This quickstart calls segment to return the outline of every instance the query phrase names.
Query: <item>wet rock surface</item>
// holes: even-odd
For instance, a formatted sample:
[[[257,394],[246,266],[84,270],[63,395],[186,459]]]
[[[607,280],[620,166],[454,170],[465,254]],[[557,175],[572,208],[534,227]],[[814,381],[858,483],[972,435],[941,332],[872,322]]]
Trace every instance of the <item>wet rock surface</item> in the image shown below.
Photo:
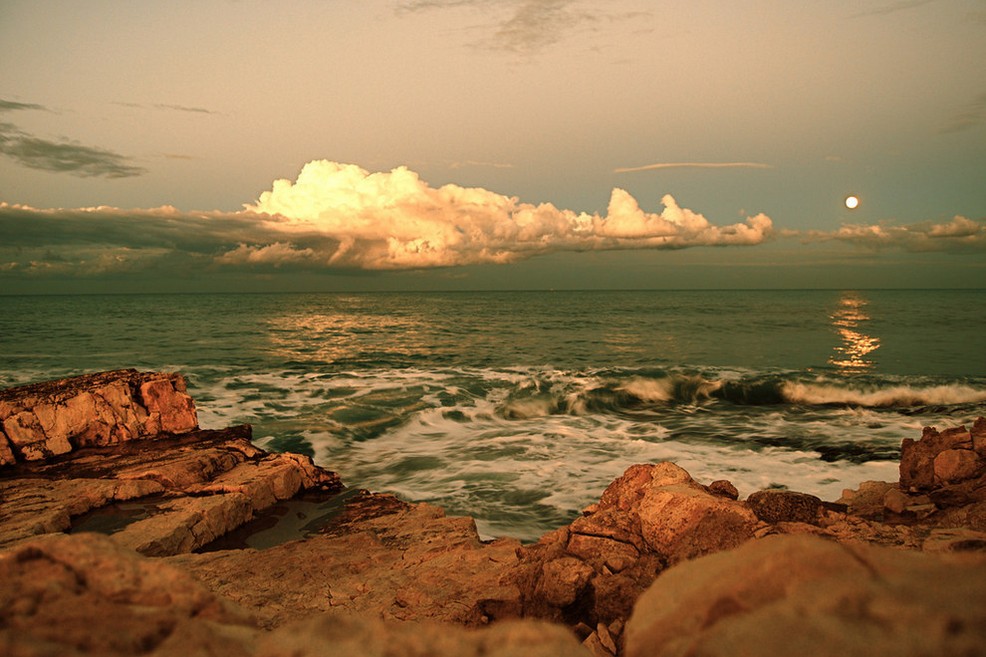
[[[0,469],[0,653],[15,655],[303,655],[324,653],[374,655],[585,654],[598,655],[743,654],[986,654],[983,609],[986,555],[986,419],[970,429],[926,430],[920,441],[905,441],[899,482],[867,482],[834,503],[791,491],[763,490],[742,501],[728,480],[702,485],[673,463],[631,465],[578,519],[527,546],[511,539],[483,542],[471,518],[447,517],[440,508],[367,491],[343,488],[338,477],[296,454],[269,454],[250,443],[250,428],[148,432],[147,426],[186,426],[195,411],[179,377],[123,370],[0,393],[16,441],[5,432],[0,451],[12,455]],[[139,431],[110,430],[105,409],[85,401],[87,389],[105,391],[90,397],[129,399],[133,412],[114,415],[123,427],[135,417]],[[71,420],[53,420],[38,407],[71,409]],[[21,430],[40,426],[45,442],[22,440]]]

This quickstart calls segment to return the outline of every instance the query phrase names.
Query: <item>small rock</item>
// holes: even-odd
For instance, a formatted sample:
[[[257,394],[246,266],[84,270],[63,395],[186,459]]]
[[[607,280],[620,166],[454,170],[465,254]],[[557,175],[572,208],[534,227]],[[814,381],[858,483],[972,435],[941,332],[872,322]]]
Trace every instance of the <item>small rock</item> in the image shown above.
[[[715,495],[733,500],[738,500],[739,496],[738,491],[732,483],[726,480],[717,480],[710,483],[708,487],[709,492]]]
[[[747,503],[759,519],[769,523],[786,522],[797,522],[811,524],[816,523],[821,507],[821,501],[818,497],[808,494],[784,490],[763,490],[751,494],[747,499]]]

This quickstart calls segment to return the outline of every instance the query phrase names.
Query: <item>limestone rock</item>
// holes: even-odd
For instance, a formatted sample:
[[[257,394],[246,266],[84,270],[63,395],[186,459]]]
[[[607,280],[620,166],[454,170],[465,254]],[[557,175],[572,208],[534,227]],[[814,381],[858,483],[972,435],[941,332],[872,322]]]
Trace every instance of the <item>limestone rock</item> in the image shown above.
[[[520,593],[511,576],[518,562],[519,541],[504,539],[487,544],[481,542],[472,519],[446,517],[440,508],[429,505],[404,503],[391,496],[361,493],[364,500],[355,502],[326,528],[327,533],[261,550],[230,550],[175,556],[167,561],[182,567],[221,594],[252,610],[267,628],[291,620],[330,610],[396,620],[434,620],[472,626],[521,615]]]
[[[624,633],[627,657],[655,657],[661,655],[818,655],[972,655],[986,652],[986,559],[943,559],[928,555],[862,546],[847,546],[811,536],[772,536],[747,543],[737,549],[686,562],[664,572],[638,601]]]
[[[194,550],[229,532],[279,501],[291,498],[301,491],[336,492],[341,486],[338,476],[315,466],[308,457],[290,454],[268,454],[250,444],[250,427],[245,425],[220,431],[198,431],[162,440],[145,440],[102,447],[81,448],[54,462],[21,463],[8,468],[0,482],[0,494],[5,502],[0,508],[0,548],[39,534],[77,530],[109,524],[111,534],[119,543],[149,555],[168,555]]]
[[[132,369],[97,373],[59,380],[0,390],[0,465],[8,465],[20,460],[35,461],[66,453],[80,447],[111,444],[153,436],[162,432],[182,433],[198,429],[195,405],[187,394],[184,377],[174,373],[138,372]]]

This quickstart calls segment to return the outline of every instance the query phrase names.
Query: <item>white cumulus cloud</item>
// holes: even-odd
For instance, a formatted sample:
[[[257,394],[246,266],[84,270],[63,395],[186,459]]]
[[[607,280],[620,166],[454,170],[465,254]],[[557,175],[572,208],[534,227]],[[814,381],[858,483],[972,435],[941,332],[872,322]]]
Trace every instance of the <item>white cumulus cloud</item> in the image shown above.
[[[246,210],[282,220],[272,225],[286,235],[296,234],[301,241],[320,235],[339,243],[329,252],[311,253],[326,264],[373,269],[396,269],[508,262],[546,252],[644,248],[683,248],[695,246],[756,245],[771,236],[773,222],[763,214],[748,218],[745,222],[726,226],[714,226],[702,215],[679,206],[671,195],[664,196],[662,213],[645,212],[628,192],[614,188],[606,216],[559,209],[550,203],[530,204],[482,188],[468,188],[450,184],[434,189],[405,166],[386,172],[371,173],[355,165],[321,160],[307,163],[295,181],[279,180]],[[250,246],[238,245],[238,254]]]

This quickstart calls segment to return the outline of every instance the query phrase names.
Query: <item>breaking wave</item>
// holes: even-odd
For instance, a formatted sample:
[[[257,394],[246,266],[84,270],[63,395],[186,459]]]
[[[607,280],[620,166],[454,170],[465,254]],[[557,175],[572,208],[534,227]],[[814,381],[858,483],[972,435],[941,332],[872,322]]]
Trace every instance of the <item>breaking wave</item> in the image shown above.
[[[741,406],[789,405],[804,406],[841,406],[855,408],[891,409],[895,408],[912,410],[924,407],[946,407],[986,403],[986,388],[955,382],[932,384],[910,383],[892,380],[878,380],[856,383],[821,378],[806,380],[795,374],[755,374],[738,377],[721,377],[691,373],[672,372],[654,375],[632,373],[583,375],[556,373],[539,375],[514,387],[500,406],[499,413],[505,418],[522,419],[558,414],[582,415],[603,412],[643,412],[673,405],[701,405],[719,401]]]

